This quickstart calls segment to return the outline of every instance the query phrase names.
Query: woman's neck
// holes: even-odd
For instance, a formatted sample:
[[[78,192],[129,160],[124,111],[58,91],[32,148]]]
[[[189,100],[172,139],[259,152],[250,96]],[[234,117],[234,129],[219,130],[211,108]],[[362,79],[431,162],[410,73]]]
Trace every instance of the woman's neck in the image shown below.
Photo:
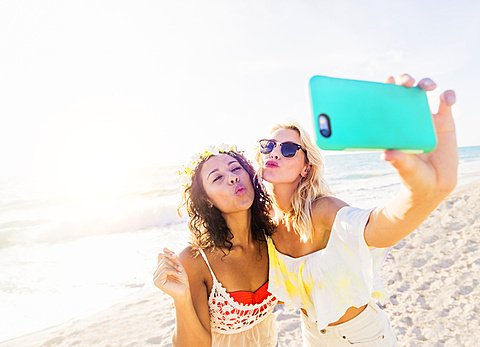
[[[251,213],[250,209],[250,210],[233,213],[226,214],[222,214],[230,231],[233,235],[233,239],[231,241],[234,247],[243,247],[250,246],[253,240],[251,230]]]
[[[293,195],[297,189],[297,185],[291,184],[277,184],[272,186],[272,197],[280,210],[284,213],[288,213],[291,208],[291,199]]]

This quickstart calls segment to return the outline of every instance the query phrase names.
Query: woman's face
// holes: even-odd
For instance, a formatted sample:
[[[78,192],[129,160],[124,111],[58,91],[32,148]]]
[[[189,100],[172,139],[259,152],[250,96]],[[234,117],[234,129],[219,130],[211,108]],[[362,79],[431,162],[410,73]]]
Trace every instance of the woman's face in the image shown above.
[[[290,158],[285,158],[281,153],[281,148],[280,143],[287,142],[287,141],[302,145],[301,138],[297,131],[290,129],[279,129],[272,134],[270,139],[277,141],[277,143],[273,151],[268,154],[261,154],[262,176],[264,180],[273,184],[288,184],[293,183],[297,184],[300,179],[308,174],[309,164],[305,164],[306,154],[301,150],[297,151],[294,157]]]
[[[254,189],[249,175],[236,159],[227,154],[219,154],[208,159],[204,164],[201,170],[201,177],[204,189],[211,203],[223,213],[233,213],[246,210],[250,208],[254,199]]]

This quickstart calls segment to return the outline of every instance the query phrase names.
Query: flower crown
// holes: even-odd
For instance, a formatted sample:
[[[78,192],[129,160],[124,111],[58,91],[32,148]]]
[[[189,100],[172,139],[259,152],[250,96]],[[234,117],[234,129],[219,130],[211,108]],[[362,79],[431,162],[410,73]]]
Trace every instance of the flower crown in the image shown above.
[[[216,155],[223,153],[233,152],[240,153],[235,146],[231,146],[224,143],[222,143],[216,146],[208,146],[203,152],[199,152],[193,155],[190,159],[188,164],[183,166],[182,170],[177,171],[180,177],[180,184],[184,189],[190,185],[193,172],[199,163],[207,159],[211,156]]]

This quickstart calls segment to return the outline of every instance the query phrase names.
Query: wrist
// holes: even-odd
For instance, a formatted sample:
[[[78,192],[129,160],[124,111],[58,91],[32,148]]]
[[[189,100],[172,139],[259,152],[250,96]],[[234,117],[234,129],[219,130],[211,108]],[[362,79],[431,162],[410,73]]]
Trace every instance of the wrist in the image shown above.
[[[450,191],[429,190],[431,191],[415,192],[410,192],[411,197],[410,198],[414,203],[421,204],[435,204],[437,205],[448,196],[451,192],[452,191]]]
[[[413,191],[409,189],[404,189],[399,195],[404,197],[402,199],[408,208],[408,210],[416,209],[414,210],[422,209],[433,210],[448,196],[449,192],[444,192],[432,190],[417,191]]]

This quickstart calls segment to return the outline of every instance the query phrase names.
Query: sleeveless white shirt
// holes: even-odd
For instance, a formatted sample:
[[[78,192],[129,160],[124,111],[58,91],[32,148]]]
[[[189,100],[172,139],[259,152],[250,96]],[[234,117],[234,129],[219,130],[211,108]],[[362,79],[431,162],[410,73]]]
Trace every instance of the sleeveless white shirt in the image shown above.
[[[273,310],[277,302],[275,296],[271,294],[259,304],[244,304],[236,302],[217,279],[211,268],[206,256],[202,249],[200,252],[206,263],[211,273],[213,280],[213,285],[208,300],[210,319],[210,324],[212,335],[212,346],[237,346],[241,347],[266,346],[276,346],[277,342],[278,333]]]
[[[271,238],[267,238],[269,258],[269,289],[278,299],[288,305],[306,309],[308,313],[308,320],[316,323],[319,330],[342,317],[348,308],[353,306],[360,307],[368,303],[374,298],[381,301],[385,299],[387,293],[379,274],[379,270],[387,255],[389,249],[368,247],[364,237],[364,230],[372,210],[365,210],[347,206],[340,209],[337,213],[327,245],[324,249],[297,258],[293,258],[277,251]]]

